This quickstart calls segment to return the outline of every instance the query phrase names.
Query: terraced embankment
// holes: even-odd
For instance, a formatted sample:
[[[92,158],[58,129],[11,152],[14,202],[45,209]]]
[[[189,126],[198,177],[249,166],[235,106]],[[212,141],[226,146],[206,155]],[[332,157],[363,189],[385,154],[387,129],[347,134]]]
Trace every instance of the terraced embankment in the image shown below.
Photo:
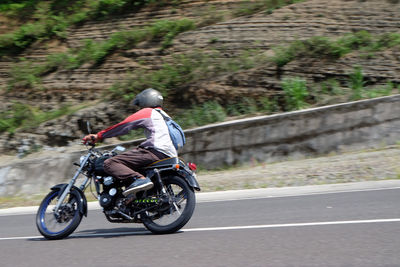
[[[64,41],[50,40],[35,43],[20,55],[36,63],[43,62],[47,55],[80,46],[85,39],[100,41],[109,38],[112,33],[138,26],[148,25],[157,20],[184,18],[193,19],[197,24],[197,29],[180,34],[175,39],[171,47],[162,50],[160,43],[144,42],[129,50],[119,50],[110,55],[100,65],[86,64],[74,70],[58,70],[41,77],[45,90],[36,90],[21,88],[0,94],[1,110],[9,109],[11,101],[18,101],[49,110],[67,103],[74,105],[84,103],[89,106],[95,106],[55,120],[43,123],[39,127],[17,131],[14,136],[4,132],[0,137],[0,151],[5,152],[13,151],[22,146],[62,146],[79,139],[83,134],[82,120],[91,119],[97,130],[108,126],[123,118],[130,110],[120,101],[101,103],[110,86],[125,79],[131,73],[141,69],[146,71],[160,68],[163,63],[170,61],[173,55],[197,52],[201,55],[211,54],[213,62],[220,62],[228,58],[233,58],[248,51],[256,51],[255,58],[272,55],[272,48],[277,45],[285,45],[295,40],[304,40],[316,36],[323,36],[336,39],[348,33],[364,30],[371,34],[400,33],[400,1],[378,0],[359,1],[355,0],[309,0],[273,10],[262,10],[254,14],[238,16],[239,11],[258,1],[181,1],[180,6],[150,7],[106,21],[88,22],[70,29]],[[217,100],[221,102],[237,102],[245,97],[276,97],[282,102],[282,79],[286,77],[303,77],[311,88],[316,84],[334,79],[344,88],[349,88],[349,77],[354,71],[354,66],[359,66],[363,71],[364,80],[368,86],[376,86],[390,83],[396,86],[400,85],[400,49],[396,46],[365,55],[362,51],[354,51],[339,59],[315,58],[306,58],[296,59],[280,68],[270,61],[247,68],[220,73],[202,78],[188,84],[183,84],[176,95],[172,95],[171,103],[179,106],[182,100],[197,104],[209,100]],[[0,64],[0,86],[6,86],[14,59],[1,59]],[[318,103],[318,105],[347,101],[340,95]],[[316,103],[317,94],[311,102]]]

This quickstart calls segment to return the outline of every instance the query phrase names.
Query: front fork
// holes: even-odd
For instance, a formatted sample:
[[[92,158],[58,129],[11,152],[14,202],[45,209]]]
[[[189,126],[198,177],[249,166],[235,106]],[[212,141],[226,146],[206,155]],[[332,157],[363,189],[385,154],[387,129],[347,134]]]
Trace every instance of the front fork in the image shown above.
[[[80,167],[77,171],[74,176],[71,180],[70,182],[59,197],[56,205],[54,209],[55,214],[58,215],[59,215],[59,211],[60,207],[64,201],[67,195],[68,194],[69,194],[72,187],[75,183],[78,177],[82,171],[88,160],[91,155],[91,153],[88,153],[85,157],[83,161],[81,163]],[[86,185],[89,180],[89,178],[87,177],[80,187],[81,190],[84,191],[83,190],[86,186]]]

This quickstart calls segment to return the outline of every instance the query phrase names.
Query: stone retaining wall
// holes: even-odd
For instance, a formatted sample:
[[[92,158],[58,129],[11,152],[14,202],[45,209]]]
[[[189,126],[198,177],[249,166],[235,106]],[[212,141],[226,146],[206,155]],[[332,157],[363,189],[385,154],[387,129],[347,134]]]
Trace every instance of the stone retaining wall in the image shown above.
[[[400,141],[400,95],[391,96],[292,112],[268,116],[263,116],[226,122],[202,127],[186,131],[187,143],[180,155],[187,161],[192,161],[205,168],[215,168],[230,165],[256,161],[263,162],[273,161],[296,157],[301,157],[375,147],[392,144]],[[60,153],[53,156],[28,160],[20,160],[11,164],[0,166],[0,196],[39,192],[46,190],[51,186],[69,179],[76,168],[72,164],[83,152]],[[121,144],[128,148],[137,145],[141,140]]]
[[[304,110],[269,116],[264,116],[240,120],[193,129],[186,132],[188,143],[181,154],[186,159],[197,163],[207,168],[213,168],[253,161],[263,162],[280,160],[290,157],[301,157],[315,155],[381,146],[385,144],[393,144],[400,140],[400,95],[385,97]]]

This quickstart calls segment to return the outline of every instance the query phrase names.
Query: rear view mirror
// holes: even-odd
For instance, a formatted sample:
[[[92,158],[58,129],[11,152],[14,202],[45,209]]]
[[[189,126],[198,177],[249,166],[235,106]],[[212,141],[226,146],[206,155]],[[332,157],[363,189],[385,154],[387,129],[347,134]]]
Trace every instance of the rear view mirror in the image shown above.
[[[123,152],[127,149],[125,147],[121,146],[120,146],[119,145],[115,147],[112,151],[114,152],[115,151]]]
[[[91,130],[90,123],[88,120],[86,123],[88,133],[91,134]]]

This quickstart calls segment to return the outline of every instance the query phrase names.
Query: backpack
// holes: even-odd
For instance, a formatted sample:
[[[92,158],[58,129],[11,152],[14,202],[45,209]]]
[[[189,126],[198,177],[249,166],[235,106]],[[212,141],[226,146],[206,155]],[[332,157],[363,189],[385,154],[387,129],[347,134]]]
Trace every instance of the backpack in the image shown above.
[[[177,123],[169,117],[164,115],[161,110],[156,109],[162,116],[168,128],[171,139],[173,144],[176,149],[177,150],[185,145],[186,141],[184,133],[182,129],[178,123]]]

